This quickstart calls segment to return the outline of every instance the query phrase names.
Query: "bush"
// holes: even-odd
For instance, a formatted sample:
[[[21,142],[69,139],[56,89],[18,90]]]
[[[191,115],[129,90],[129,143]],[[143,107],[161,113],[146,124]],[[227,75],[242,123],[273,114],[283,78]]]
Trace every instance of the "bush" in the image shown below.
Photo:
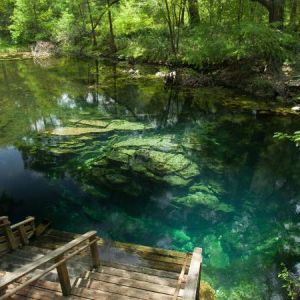
[[[200,67],[206,64],[218,64],[230,60],[236,60],[247,59],[264,60],[266,63],[279,64],[283,63],[286,59],[291,58],[293,52],[300,50],[300,45],[296,38],[292,35],[263,24],[259,25],[251,23],[244,23],[239,25],[235,25],[227,28],[214,26],[204,25],[198,27],[190,31],[185,34],[181,44],[181,48],[183,59],[186,63],[196,65]]]

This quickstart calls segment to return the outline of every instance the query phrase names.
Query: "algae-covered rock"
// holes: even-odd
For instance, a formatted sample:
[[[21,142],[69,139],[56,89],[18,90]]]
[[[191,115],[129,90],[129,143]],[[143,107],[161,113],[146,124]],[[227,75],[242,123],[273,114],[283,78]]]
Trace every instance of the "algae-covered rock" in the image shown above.
[[[113,148],[143,148],[148,149],[150,148],[154,150],[158,150],[166,152],[174,151],[178,152],[179,146],[174,142],[173,141],[173,136],[169,135],[168,135],[163,136],[143,137],[142,136],[138,137],[132,137],[128,139],[117,142],[113,145]]]
[[[78,136],[87,134],[100,133],[105,133],[111,131],[111,129],[103,128],[93,128],[75,127],[61,127],[54,129],[51,133],[52,135],[63,136]]]
[[[131,131],[149,129],[153,127],[145,125],[143,123],[137,122],[132,122],[125,120],[82,120],[78,123],[85,125],[96,127],[100,127],[105,128],[110,130]]]
[[[185,205],[191,207],[198,205],[202,205],[207,207],[212,210],[226,212],[226,213],[231,212],[234,210],[232,206],[224,203],[221,203],[218,198],[214,195],[209,194],[201,192],[197,192],[193,194],[187,194],[189,195],[179,198],[177,198],[176,201],[177,202]]]
[[[93,160],[92,167],[103,166],[107,167],[113,164],[117,169],[127,170],[145,178],[167,183],[171,185],[186,185],[191,179],[199,174],[199,169],[197,165],[181,153],[165,152],[162,150],[177,149],[178,145],[171,143],[171,139],[155,138],[156,137],[142,139],[133,137],[126,140],[113,143],[110,150],[105,155]]]
[[[189,189],[189,194],[185,196],[174,199],[178,203],[180,203],[186,206],[193,207],[197,205],[202,205],[206,207],[215,211],[220,211],[228,213],[233,211],[234,209],[230,204],[222,203],[219,199],[221,192],[222,194],[222,189],[220,186],[216,186],[200,184],[194,184]]]
[[[117,175],[122,171],[124,176],[125,171],[129,179],[134,174],[141,178],[157,182],[165,183],[174,186],[186,186],[193,178],[198,175],[200,171],[197,165],[187,157],[180,152],[178,144],[172,142],[171,137],[166,137],[144,137],[146,138],[133,137],[126,140],[120,140],[112,141],[104,154],[97,157],[89,162],[90,169],[87,173],[91,174],[98,174],[102,172],[96,169],[104,168],[109,169]]]
[[[52,135],[63,136],[78,136],[87,134],[100,133],[105,133],[115,131],[138,131],[147,129],[151,129],[152,127],[139,122],[132,122],[125,120],[96,120],[90,119],[92,120],[86,120],[76,121],[72,120],[69,122],[82,125],[90,126],[92,127],[61,127],[53,129],[51,132]]]

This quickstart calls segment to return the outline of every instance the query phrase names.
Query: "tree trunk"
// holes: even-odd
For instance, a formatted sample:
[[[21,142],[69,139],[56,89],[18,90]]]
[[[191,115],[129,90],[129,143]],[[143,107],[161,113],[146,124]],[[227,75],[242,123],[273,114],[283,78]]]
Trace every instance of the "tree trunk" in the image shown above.
[[[291,5],[290,10],[290,25],[293,26],[294,26],[296,22],[297,10],[298,6],[297,4],[297,0],[291,0],[290,7]]]
[[[279,23],[282,25],[283,25],[284,18],[284,14],[285,0],[250,0],[254,2],[258,2],[261,4],[268,10],[269,14],[269,22],[272,23],[278,22]]]
[[[170,41],[172,52],[176,55],[177,52],[176,49],[175,34],[173,26],[173,22],[172,21],[170,8],[167,0],[165,0],[166,13],[166,17],[169,30],[170,37]]]
[[[284,0],[272,0],[271,3],[271,5],[269,11],[269,22],[271,23],[278,22],[282,24],[283,24],[284,18]]]
[[[115,53],[117,52],[117,48],[115,42],[115,38],[113,26],[112,16],[110,8],[110,0],[107,0],[108,13],[108,17],[110,32],[110,37],[111,49],[113,53]]]
[[[93,46],[95,47],[97,46],[97,42],[95,29],[94,22],[91,9],[90,5],[89,0],[86,0],[88,9],[89,17],[91,25],[91,30],[93,42]]]
[[[190,21],[190,25],[193,26],[198,25],[200,23],[200,19],[199,8],[198,0],[188,0],[189,15]]]
[[[182,8],[180,18],[180,25],[184,25],[185,18],[186,2],[188,0],[183,0],[182,3]]]

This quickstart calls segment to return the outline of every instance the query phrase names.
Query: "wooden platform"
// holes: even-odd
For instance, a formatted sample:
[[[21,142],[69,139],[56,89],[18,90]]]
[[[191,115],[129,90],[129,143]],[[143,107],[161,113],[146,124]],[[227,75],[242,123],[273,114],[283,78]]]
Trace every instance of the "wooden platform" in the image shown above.
[[[192,299],[184,296],[190,294],[185,291],[187,283],[188,272],[193,273],[190,266],[192,258],[192,253],[186,253],[143,246],[116,242],[109,242],[99,239],[98,244],[100,256],[100,266],[96,268],[91,268],[92,258],[88,248],[67,261],[68,272],[71,279],[71,288],[70,295],[65,299],[140,299],[161,300]],[[49,229],[42,236],[32,239],[29,244],[6,254],[2,255],[0,263],[0,276],[6,278],[23,267],[48,256],[56,249],[61,247],[81,236],[76,234]],[[18,291],[11,299],[59,299],[63,297],[56,268],[43,277]],[[42,270],[46,270],[51,264],[47,263],[13,284],[8,285],[7,293]]]

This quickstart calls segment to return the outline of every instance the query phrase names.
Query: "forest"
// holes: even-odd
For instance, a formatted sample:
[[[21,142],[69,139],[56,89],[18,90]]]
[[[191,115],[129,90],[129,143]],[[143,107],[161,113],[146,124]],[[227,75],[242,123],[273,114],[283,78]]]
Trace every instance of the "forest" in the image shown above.
[[[300,3],[296,0],[229,0],[225,1],[203,0],[151,0],[147,1],[123,0],[52,0],[2,0],[0,4],[0,25],[1,47],[10,46],[27,46],[41,40],[51,41],[57,45],[62,53],[77,55],[109,56],[149,62],[190,65],[196,68],[245,60],[257,61],[262,60],[269,68],[278,66],[287,60],[292,60],[299,49]]]
[[[28,216],[35,216],[37,221],[52,220],[54,230],[80,234],[94,229],[102,239],[190,253],[197,247],[204,249],[201,282],[209,294],[200,296],[200,300],[297,300],[300,296],[300,184],[299,180],[300,112],[300,0],[0,0],[0,216],[7,216],[15,223]],[[0,276],[5,263],[0,257]]]

